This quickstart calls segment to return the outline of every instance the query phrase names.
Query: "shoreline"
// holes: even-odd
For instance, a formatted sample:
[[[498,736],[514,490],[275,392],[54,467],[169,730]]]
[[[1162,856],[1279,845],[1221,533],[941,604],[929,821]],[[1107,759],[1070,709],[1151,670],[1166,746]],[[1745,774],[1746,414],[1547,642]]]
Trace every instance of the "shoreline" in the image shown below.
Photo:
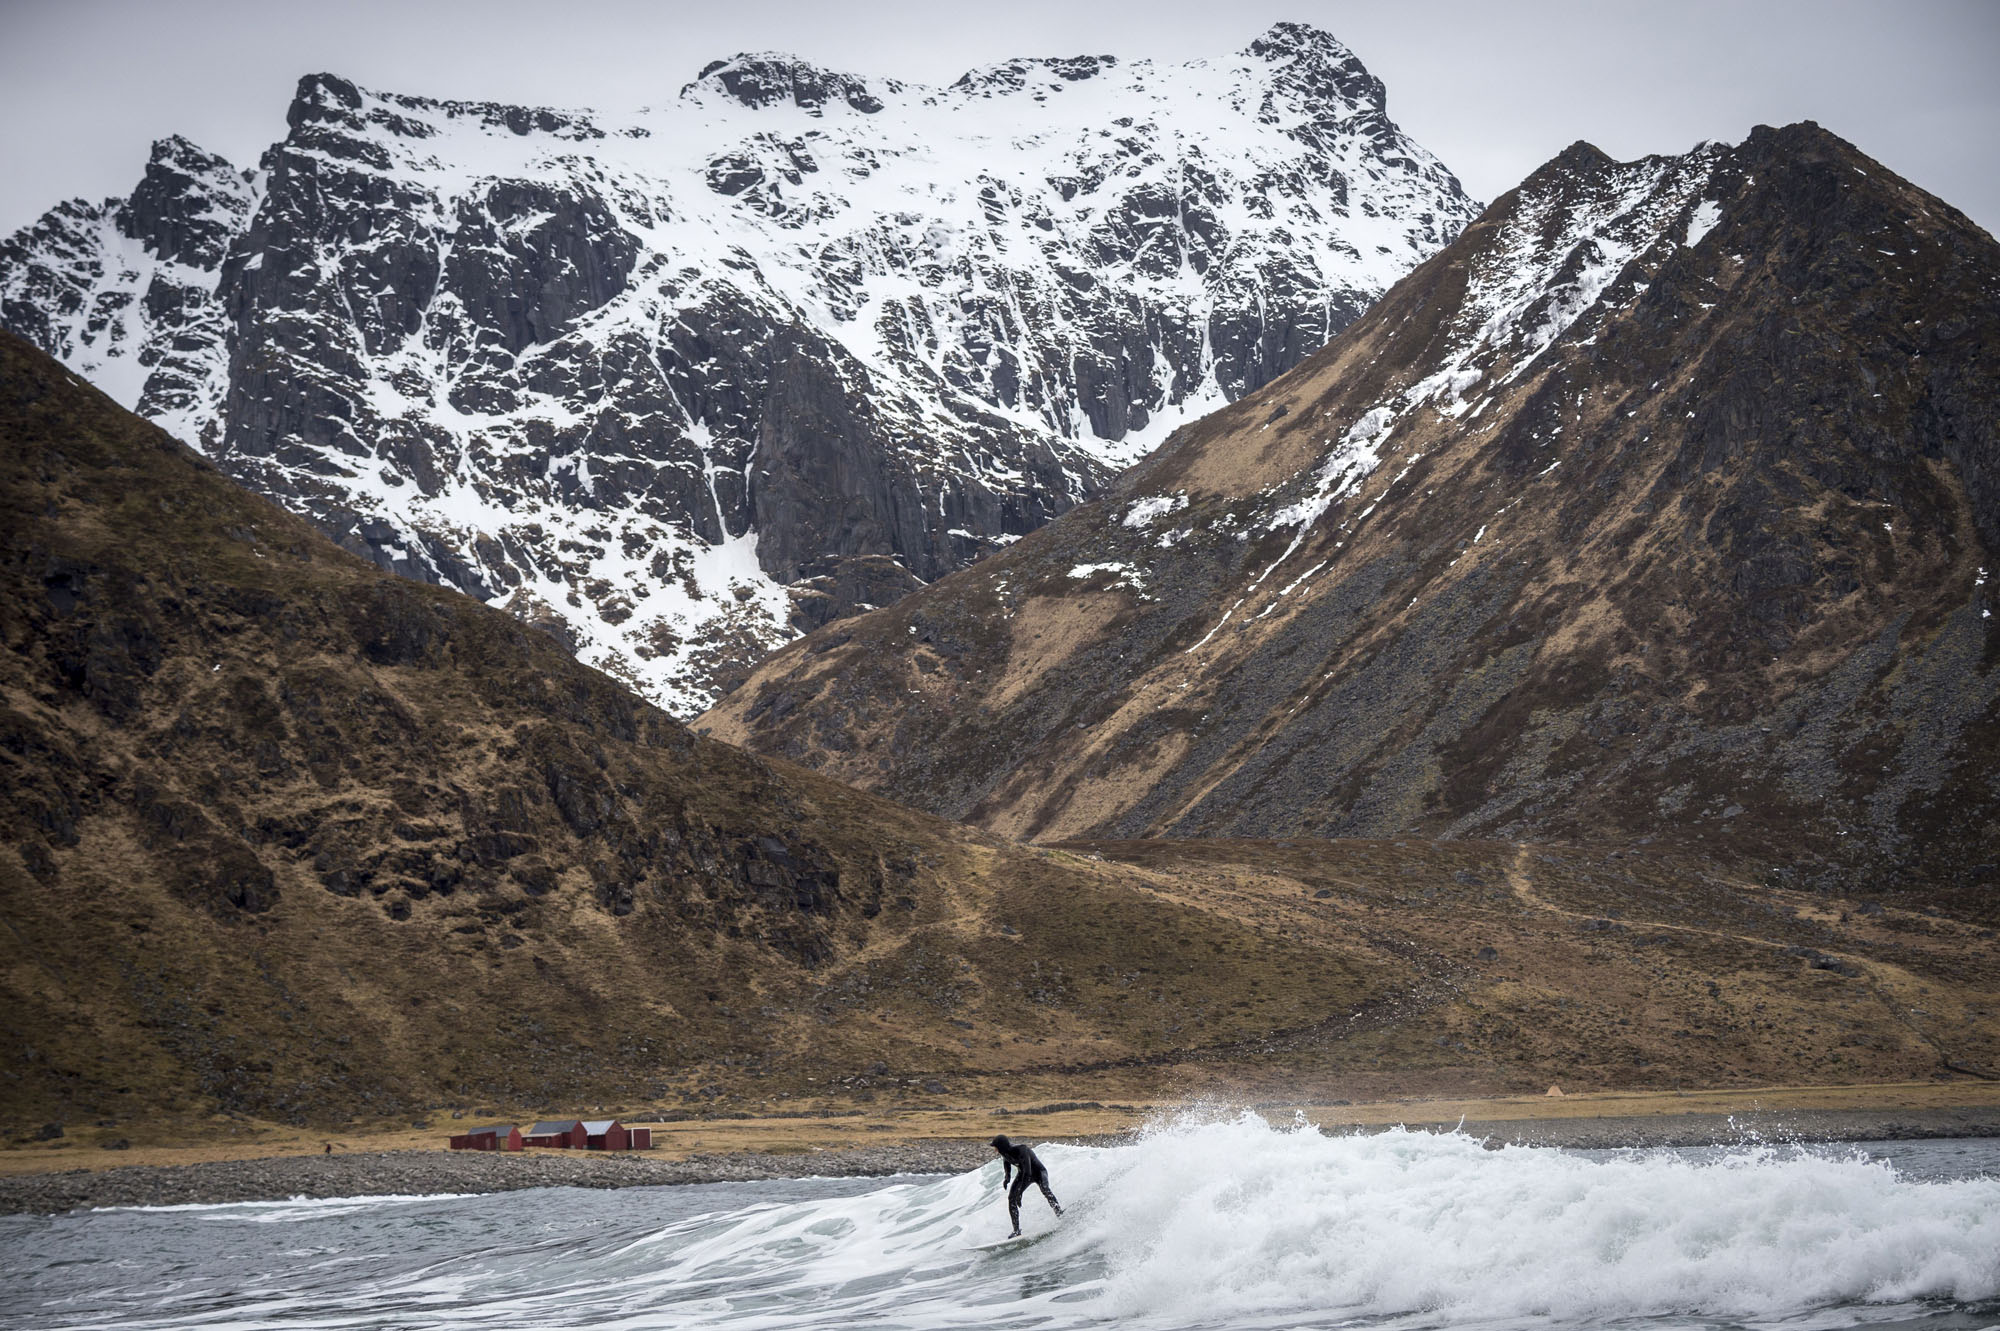
[[[679,1155],[541,1150],[514,1154],[408,1148],[335,1154],[297,1154],[18,1173],[0,1178],[0,1215],[49,1215],[107,1207],[205,1205],[366,1196],[483,1193],[542,1187],[622,1188],[826,1176],[856,1177],[964,1172],[992,1158],[984,1137],[914,1136],[849,1145],[776,1147]],[[1660,1148],[1760,1143],[1775,1145],[2000,1136],[2000,1104],[1926,1108],[1749,1108],[1727,1112],[1655,1112],[1635,1115],[1567,1114],[1557,1117],[1437,1114],[1438,1105],[1411,1105],[1392,1121],[1322,1107],[1300,1107],[1306,1121],[1331,1134],[1393,1131],[1465,1132],[1494,1149],[1510,1146],[1579,1149]],[[1133,1141],[1139,1127],[1111,1132],[1036,1132],[1033,1140],[1107,1146]]]

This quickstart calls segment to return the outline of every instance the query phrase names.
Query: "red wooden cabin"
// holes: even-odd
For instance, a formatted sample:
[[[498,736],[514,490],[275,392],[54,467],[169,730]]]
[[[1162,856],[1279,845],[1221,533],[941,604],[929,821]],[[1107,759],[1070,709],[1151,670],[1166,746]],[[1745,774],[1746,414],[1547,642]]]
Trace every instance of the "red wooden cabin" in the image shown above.
[[[461,1134],[452,1135],[448,1141],[451,1150],[519,1151],[523,1149],[524,1139],[520,1129],[513,1125],[493,1125],[474,1129]]]
[[[523,1137],[524,1145],[558,1148],[585,1149],[588,1135],[582,1120],[540,1121],[533,1125]]]
[[[629,1148],[629,1132],[615,1120],[598,1120],[584,1122],[587,1149],[615,1151],[623,1151]]]

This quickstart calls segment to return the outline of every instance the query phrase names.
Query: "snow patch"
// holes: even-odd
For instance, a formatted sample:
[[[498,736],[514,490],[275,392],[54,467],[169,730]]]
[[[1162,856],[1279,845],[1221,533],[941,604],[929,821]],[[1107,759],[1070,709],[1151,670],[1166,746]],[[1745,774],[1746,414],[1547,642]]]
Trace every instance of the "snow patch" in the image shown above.
[[[1689,248],[1696,246],[1714,227],[1720,219],[1720,205],[1712,201],[1705,200],[1696,207],[1688,223],[1684,243]]]
[[[1134,529],[1142,528],[1159,518],[1181,510],[1187,506],[1188,500],[1184,491],[1170,496],[1157,496],[1141,499],[1132,505],[1121,520],[1123,526]]]

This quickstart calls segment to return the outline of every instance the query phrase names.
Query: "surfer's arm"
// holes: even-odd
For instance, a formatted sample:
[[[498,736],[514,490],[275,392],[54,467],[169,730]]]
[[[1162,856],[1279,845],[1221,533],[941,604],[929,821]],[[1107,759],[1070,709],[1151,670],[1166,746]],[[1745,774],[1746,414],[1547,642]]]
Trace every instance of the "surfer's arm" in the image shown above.
[[[1003,1189],[1010,1186],[1014,1165],[1011,1159],[1003,1156],[1003,1179],[1002,1183]]]

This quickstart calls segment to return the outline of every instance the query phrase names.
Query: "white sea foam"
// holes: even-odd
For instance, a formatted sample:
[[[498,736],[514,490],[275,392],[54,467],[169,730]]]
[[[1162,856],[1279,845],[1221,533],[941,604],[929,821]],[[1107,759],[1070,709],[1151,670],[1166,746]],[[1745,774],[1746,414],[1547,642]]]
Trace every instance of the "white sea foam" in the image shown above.
[[[219,1203],[185,1203],[142,1206],[121,1206],[98,1208],[104,1212],[206,1213],[212,1217],[261,1220],[271,1217],[290,1219],[306,1215],[340,1213],[396,1204],[436,1202],[476,1196],[480,1194],[436,1193],[432,1194],[370,1194],[331,1198],[311,1198],[301,1194],[282,1200],[251,1201]]]
[[[1600,1160],[1535,1148],[1486,1151],[1474,1137],[1403,1133],[1347,1137],[1279,1131],[1248,1119],[1172,1133],[1092,1162],[1110,1172],[1093,1192],[1088,1219],[1107,1255],[1106,1301],[1122,1314],[1215,1317],[1306,1308],[1352,1316],[1431,1313],[1450,1323],[1530,1318],[1580,1322],[1669,1315],[1767,1317],[1844,1304],[1938,1297],[1973,1301],[2000,1294],[2000,1181],[1910,1183],[1875,1161],[1756,1148],[1707,1165],[1661,1154]]]
[[[898,1314],[910,1325],[958,1325],[1006,1289],[1013,1304],[1027,1272],[1061,1273],[1046,1294],[1023,1300],[1063,1324],[1062,1306],[1140,1326],[1289,1324],[1298,1316],[1376,1319],[1414,1316],[1449,1325],[1548,1320],[1581,1324],[1628,1318],[1775,1318],[1830,1308],[1937,1298],[1973,1301],[2000,1295],[2000,1181],[1906,1182],[1887,1166],[1861,1158],[1753,1147],[1711,1164],[1660,1155],[1597,1159],[1539,1149],[1486,1150],[1474,1137],[1399,1132],[1355,1137],[1276,1128],[1251,1117],[1168,1128],[1131,1147],[1103,1150],[1049,1146],[1042,1152],[1072,1209],[1059,1227],[1028,1197],[1030,1226],[1055,1231],[1035,1248],[959,1269],[962,1244],[1001,1233],[997,1171],[743,1216],[686,1243],[672,1232],[654,1238],[685,1277],[711,1281],[756,1252],[784,1260],[793,1289],[830,1292],[884,1279],[884,1293],[850,1308],[855,1317]]]
[[[1109,1149],[1036,1144],[1067,1207],[1060,1223],[1031,1191],[1023,1221],[1042,1241],[1015,1250],[973,1251],[1006,1231],[998,1162],[960,1176],[877,1184],[852,1181],[589,1193],[561,1190],[443,1201],[431,1208],[329,1205],[287,1227],[248,1226],[227,1254],[168,1215],[74,1216],[47,1230],[4,1232],[18,1274],[0,1287],[1,1325],[71,1326],[560,1327],[1393,1327],[1829,1327],[1888,1321],[1987,1326],[2000,1298],[2000,1179],[1916,1179],[1853,1152],[1748,1147],[1705,1160],[1669,1153],[1586,1156],[1543,1149],[1486,1150],[1475,1137],[1401,1132],[1336,1137],[1246,1116],[1165,1124],[1132,1145]],[[78,1256],[99,1250],[116,1258],[79,1269]]]

